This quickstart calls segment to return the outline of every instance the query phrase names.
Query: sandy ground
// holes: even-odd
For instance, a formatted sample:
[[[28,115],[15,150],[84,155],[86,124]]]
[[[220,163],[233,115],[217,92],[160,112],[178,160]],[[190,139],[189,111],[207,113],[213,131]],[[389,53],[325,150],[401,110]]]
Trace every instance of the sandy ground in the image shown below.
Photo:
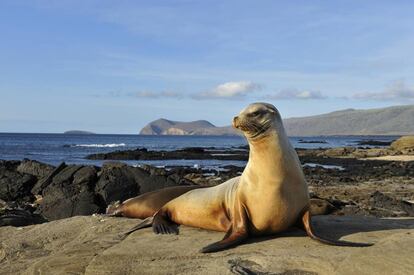
[[[352,241],[374,243],[373,247],[361,248],[338,247],[324,245],[311,240],[299,231],[293,231],[277,237],[252,239],[247,243],[233,249],[211,254],[202,254],[198,252],[200,248],[223,237],[220,233],[186,227],[181,227],[180,235],[171,235],[161,236],[153,234],[150,228],[138,231],[121,241],[118,234],[137,224],[137,220],[122,218],[111,218],[99,216],[84,216],[55,221],[43,224],[19,228],[9,227],[0,227],[0,274],[414,274],[414,218],[383,219],[353,216],[315,216],[314,224],[317,231],[326,236]]]
[[[388,156],[373,157],[367,158],[362,159],[364,160],[378,160],[395,161],[414,161],[414,155],[390,155]]]

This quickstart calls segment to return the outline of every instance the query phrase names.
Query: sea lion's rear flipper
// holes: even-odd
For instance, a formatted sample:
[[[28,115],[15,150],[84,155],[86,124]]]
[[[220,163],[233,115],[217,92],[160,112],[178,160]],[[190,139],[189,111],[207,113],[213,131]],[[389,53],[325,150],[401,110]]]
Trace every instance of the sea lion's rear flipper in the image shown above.
[[[237,203],[235,208],[234,215],[230,229],[227,232],[222,240],[211,244],[201,249],[201,253],[207,253],[220,251],[229,248],[236,246],[244,241],[248,236],[248,232],[247,227],[248,219],[247,212],[245,208],[241,203]]]
[[[130,234],[140,229],[146,228],[151,226],[153,223],[154,217],[152,216],[145,219],[140,223],[126,232],[122,233],[120,236],[121,239],[123,239],[127,237]]]
[[[325,244],[337,246],[359,247],[366,247],[371,246],[374,244],[366,243],[358,243],[339,240],[334,240],[327,238],[318,236],[314,231],[311,221],[311,214],[309,208],[310,207],[305,208],[301,217],[301,224],[309,237],[315,240]]]
[[[167,214],[161,211],[158,212],[158,213],[154,215],[154,219],[152,225],[152,226],[154,233],[159,234],[178,234],[179,232],[178,224],[177,224],[173,222],[169,219]]]
[[[202,254],[203,253],[208,253],[220,251],[229,248],[233,247],[241,243],[247,238],[247,234],[246,234],[242,232],[234,232],[234,234],[232,229],[230,229],[226,234],[223,240],[213,243],[201,249]]]

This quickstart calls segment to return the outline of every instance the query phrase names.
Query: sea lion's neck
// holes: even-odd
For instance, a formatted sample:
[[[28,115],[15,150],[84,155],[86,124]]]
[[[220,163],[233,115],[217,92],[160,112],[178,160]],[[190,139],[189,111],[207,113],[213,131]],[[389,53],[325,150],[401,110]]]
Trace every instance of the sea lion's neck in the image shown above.
[[[255,172],[260,171],[261,176],[272,175],[275,173],[279,174],[287,169],[284,168],[292,162],[292,148],[282,126],[281,129],[277,129],[258,139],[253,140],[249,140],[250,153],[249,154],[249,161],[247,166],[247,170],[251,170]]]
[[[265,159],[271,158],[275,160],[275,161],[279,160],[284,157],[287,152],[290,148],[289,141],[284,133],[280,133],[273,131],[266,136],[257,140],[249,140],[250,154],[250,160],[261,162]]]

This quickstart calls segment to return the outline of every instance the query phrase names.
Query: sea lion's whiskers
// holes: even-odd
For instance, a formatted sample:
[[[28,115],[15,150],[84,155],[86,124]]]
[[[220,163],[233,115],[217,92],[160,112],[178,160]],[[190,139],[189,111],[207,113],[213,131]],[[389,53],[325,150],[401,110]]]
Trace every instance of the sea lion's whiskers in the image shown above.
[[[267,131],[270,127],[271,126],[271,122],[268,120],[266,121],[265,121],[263,125],[258,125],[255,123],[251,123],[251,124],[255,130],[253,136],[250,138],[254,138],[262,134]]]

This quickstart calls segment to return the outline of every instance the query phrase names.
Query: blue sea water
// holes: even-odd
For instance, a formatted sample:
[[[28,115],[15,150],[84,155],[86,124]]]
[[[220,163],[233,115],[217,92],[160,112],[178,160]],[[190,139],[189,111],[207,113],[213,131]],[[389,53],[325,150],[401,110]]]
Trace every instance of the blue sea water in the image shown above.
[[[48,134],[0,133],[0,159],[9,160],[21,160],[26,158],[56,165],[63,161],[70,164],[87,164],[102,165],[102,161],[90,160],[84,159],[88,154],[99,153],[103,153],[112,151],[133,149],[145,147],[150,150],[174,150],[189,147],[201,147],[234,148],[247,144],[243,137],[233,136],[151,136],[129,135],[82,135]],[[398,136],[322,136],[318,137],[290,137],[290,141],[295,148],[320,148],[347,146],[358,146],[358,142],[365,140],[392,141],[398,138]],[[218,167],[231,164],[236,165],[244,165],[244,162],[236,161],[204,160],[159,160],[155,161],[124,161],[130,165],[146,164],[150,164],[158,166],[173,166],[177,165],[207,167]],[[327,143],[301,143],[304,141],[323,141]]]

